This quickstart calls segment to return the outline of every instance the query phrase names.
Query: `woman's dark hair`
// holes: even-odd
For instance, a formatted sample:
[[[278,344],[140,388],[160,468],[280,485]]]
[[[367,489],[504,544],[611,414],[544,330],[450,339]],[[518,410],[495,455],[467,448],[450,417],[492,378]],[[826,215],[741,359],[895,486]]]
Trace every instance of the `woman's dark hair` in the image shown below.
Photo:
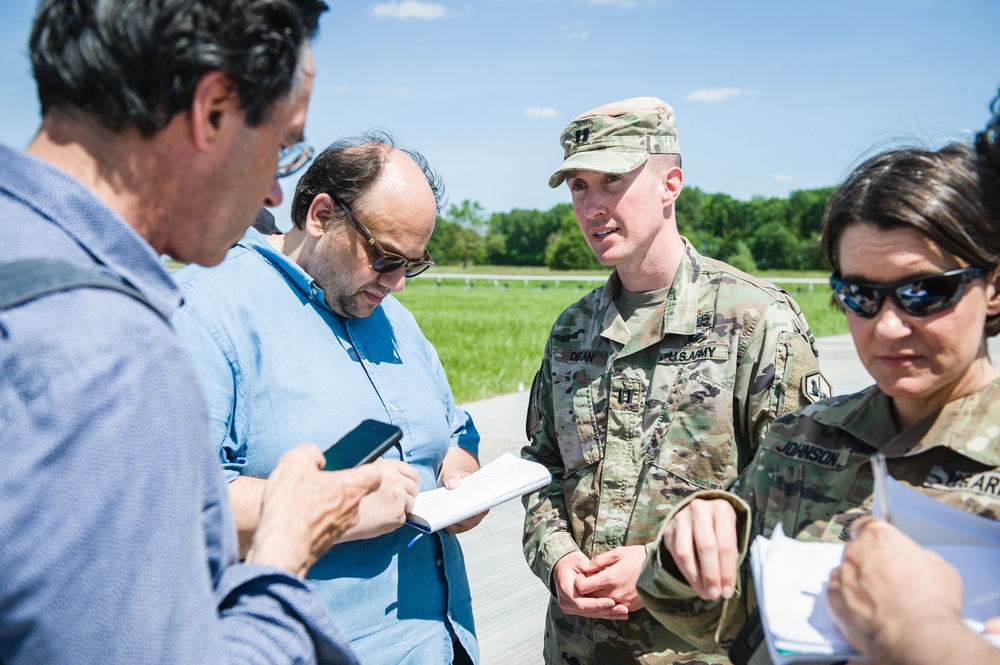
[[[821,242],[824,258],[834,271],[839,271],[839,243],[846,228],[858,223],[868,223],[881,230],[913,229],[965,263],[991,271],[1000,263],[1000,236],[996,217],[987,213],[982,199],[975,152],[968,146],[953,144],[936,151],[913,149],[892,150],[870,158],[855,169],[828,201]],[[1000,332],[1000,316],[987,319],[986,332],[991,336]]]
[[[319,154],[298,182],[292,204],[291,215],[293,223],[300,228],[304,227],[310,206],[317,195],[327,193],[342,201],[353,209],[358,201],[381,177],[386,161],[392,148],[402,150],[419,166],[427,179],[435,199],[437,211],[442,211],[444,189],[442,181],[423,156],[415,150],[398,146],[390,134],[379,130],[371,130],[360,135],[339,140],[330,145]]]
[[[983,194],[984,203],[993,219],[1000,224],[1000,92],[990,104],[992,116],[985,129],[976,136],[975,145],[980,173],[980,184]]]
[[[74,107],[93,115],[114,132],[133,125],[145,136],[151,136],[166,126],[174,115],[189,108],[194,89],[202,76],[211,71],[221,71],[233,81],[249,126],[257,126],[273,106],[291,92],[303,47],[317,30],[319,15],[329,7],[321,0],[41,0],[28,43],[43,116],[51,108]]]

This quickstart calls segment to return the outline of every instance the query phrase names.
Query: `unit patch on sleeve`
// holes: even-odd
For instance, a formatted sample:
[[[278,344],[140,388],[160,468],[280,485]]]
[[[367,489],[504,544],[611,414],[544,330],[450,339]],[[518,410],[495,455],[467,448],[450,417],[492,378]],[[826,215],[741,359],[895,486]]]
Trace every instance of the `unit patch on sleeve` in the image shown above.
[[[830,384],[820,371],[816,370],[803,375],[801,389],[803,395],[809,402],[814,403],[832,396],[832,389]]]

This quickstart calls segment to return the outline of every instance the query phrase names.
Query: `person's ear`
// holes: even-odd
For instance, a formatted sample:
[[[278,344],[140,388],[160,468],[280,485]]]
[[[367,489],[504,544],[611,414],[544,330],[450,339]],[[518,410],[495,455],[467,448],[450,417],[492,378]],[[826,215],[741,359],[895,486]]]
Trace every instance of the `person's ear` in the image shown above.
[[[992,317],[1000,314],[1000,264],[986,275],[987,315]]]
[[[319,240],[327,231],[330,223],[334,218],[336,214],[337,205],[331,195],[325,192],[317,195],[311,203],[306,217],[304,229],[309,236]]]
[[[664,170],[661,176],[663,188],[663,202],[664,207],[674,204],[679,196],[683,186],[683,172],[679,166],[671,166]]]
[[[191,135],[195,148],[202,152],[209,152],[226,133],[236,130],[245,120],[239,101],[236,89],[229,77],[218,71],[210,71],[200,78],[193,93],[190,110]]]

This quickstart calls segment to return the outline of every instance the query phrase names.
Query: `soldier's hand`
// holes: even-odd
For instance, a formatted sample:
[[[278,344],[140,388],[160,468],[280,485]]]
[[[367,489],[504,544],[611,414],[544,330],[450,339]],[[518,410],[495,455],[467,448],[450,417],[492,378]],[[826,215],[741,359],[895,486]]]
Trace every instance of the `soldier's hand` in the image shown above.
[[[380,470],[374,464],[337,472],[322,472],[325,461],[323,453],[313,444],[302,444],[284,454],[269,477],[264,491],[260,516],[252,544],[247,554],[246,561],[278,567],[303,578],[318,557],[325,553],[358,518],[358,507],[361,499],[379,487],[381,480]]]
[[[610,597],[596,597],[584,596],[578,592],[577,587],[580,579],[586,575],[582,572],[590,565],[590,560],[580,552],[576,551],[566,555],[559,560],[553,569],[553,578],[560,607],[564,613],[602,619],[617,619],[626,618],[628,610]]]
[[[701,599],[716,600],[732,597],[735,591],[739,555],[736,529],[737,519],[735,510],[729,502],[721,499],[706,500],[694,499],[671,518],[663,533],[663,545],[672,555],[675,565]]]
[[[645,546],[637,545],[616,548],[595,557],[590,561],[590,565],[581,571],[587,576],[578,579],[577,590],[582,596],[599,597],[610,597],[627,612],[633,612],[643,608],[644,606],[636,590],[636,584],[646,558]],[[613,617],[623,619],[628,617],[626,615]]]

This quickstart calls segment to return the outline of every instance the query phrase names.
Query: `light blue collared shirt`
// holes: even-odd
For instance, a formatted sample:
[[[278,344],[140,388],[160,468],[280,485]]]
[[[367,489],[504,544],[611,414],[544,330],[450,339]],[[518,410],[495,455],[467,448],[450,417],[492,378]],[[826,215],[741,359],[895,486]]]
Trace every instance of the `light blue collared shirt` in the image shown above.
[[[367,417],[401,427],[403,459],[419,471],[421,491],[434,488],[440,464],[452,445],[478,453],[479,435],[467,413],[456,406],[437,355],[409,312],[391,295],[366,319],[345,319],[326,307],[322,291],[307,273],[269,244],[265,237],[251,228],[218,268],[187,267],[175,274],[186,299],[173,322],[193,357],[208,396],[211,433],[220,450],[223,468],[230,481],[240,475],[266,477],[284,452],[306,440],[325,449]],[[368,540],[338,544],[313,567],[308,578],[332,610],[335,619],[364,663],[450,663],[453,632],[478,663],[469,586],[458,538],[442,532],[407,545],[418,532],[405,525],[388,534]],[[395,447],[385,457],[400,459]]]

